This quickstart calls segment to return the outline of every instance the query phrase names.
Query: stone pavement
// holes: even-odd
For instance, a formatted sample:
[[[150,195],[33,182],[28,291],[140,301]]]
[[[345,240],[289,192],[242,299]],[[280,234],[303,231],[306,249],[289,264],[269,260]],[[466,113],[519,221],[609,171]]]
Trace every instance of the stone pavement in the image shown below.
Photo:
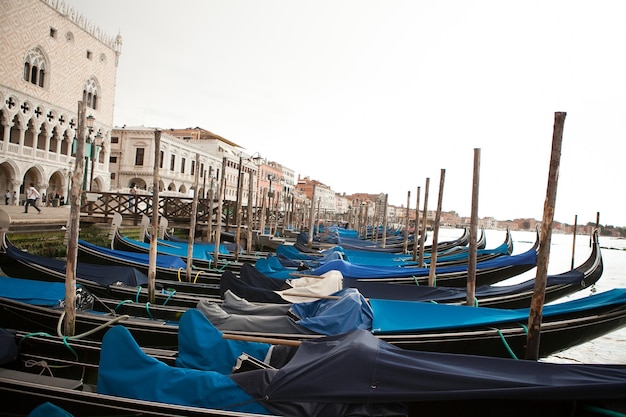
[[[42,211],[40,215],[35,208],[28,206],[28,213],[24,213],[24,206],[0,205],[0,209],[8,214],[11,219],[11,224],[20,225],[35,225],[58,224],[65,224],[69,218],[70,214],[70,209],[69,205],[58,207],[39,207]]]

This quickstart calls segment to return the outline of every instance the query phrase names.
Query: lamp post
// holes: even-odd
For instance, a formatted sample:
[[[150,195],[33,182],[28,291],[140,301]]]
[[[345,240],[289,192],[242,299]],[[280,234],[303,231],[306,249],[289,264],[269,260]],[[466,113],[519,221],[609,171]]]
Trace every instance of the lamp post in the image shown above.
[[[99,150],[102,145],[103,138],[100,132],[98,131],[91,143],[91,153],[90,151],[91,165],[90,178],[89,187],[89,191],[93,190],[92,189],[94,175],[95,161],[98,156]]]
[[[87,178],[88,160],[91,154],[91,141],[90,137],[93,130],[93,126],[96,118],[92,115],[88,115],[85,119],[85,125],[87,129],[87,140],[86,145],[90,147],[84,154],[84,161],[85,159],[84,168],[82,189],[84,192],[87,188]]]

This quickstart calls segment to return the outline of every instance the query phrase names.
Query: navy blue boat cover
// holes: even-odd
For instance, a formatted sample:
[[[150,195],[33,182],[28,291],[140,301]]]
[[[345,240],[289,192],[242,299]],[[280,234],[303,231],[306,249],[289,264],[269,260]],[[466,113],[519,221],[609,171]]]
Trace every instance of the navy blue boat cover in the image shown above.
[[[83,246],[91,250],[99,252],[110,257],[147,265],[149,264],[149,253],[131,252],[129,251],[115,250],[91,244],[83,240],[79,240],[79,245]],[[159,267],[178,270],[179,268],[186,269],[186,263],[180,258],[181,257],[163,254],[157,254],[156,259],[156,266]]]
[[[287,280],[267,276],[249,263],[243,263],[239,275],[226,269],[222,274],[220,285],[220,292],[222,296],[228,290],[249,301],[257,302],[284,303],[288,302],[275,292],[291,288]],[[466,288],[446,287],[435,287],[351,280],[344,281],[344,286],[358,289],[361,294],[367,298],[443,302],[464,301],[466,297]],[[488,285],[480,286],[475,289],[475,297],[479,300],[483,297],[518,293],[533,290],[535,279],[530,279],[520,283],[508,285]],[[580,283],[584,278],[584,274],[576,269],[561,274],[547,276],[546,287],[571,285]]]
[[[291,416],[399,415],[407,403],[433,400],[450,401],[466,399],[487,400],[494,399],[551,400],[568,399],[623,398],[626,387],[626,365],[600,365],[554,364],[541,362],[403,350],[378,339],[365,330],[358,330],[345,334],[303,341],[291,359],[279,369],[261,369],[227,376],[211,370],[174,368],[146,355],[137,345],[124,327],[116,326],[107,332],[103,340],[98,381],[98,392],[126,397],[183,405]],[[185,315],[194,316],[180,325],[204,328],[205,318],[188,310]],[[182,345],[191,339],[182,339],[179,345],[181,351],[195,350]],[[238,348],[247,349],[245,341]],[[219,345],[224,341],[214,340]]]
[[[76,275],[77,279],[83,279],[95,282],[103,286],[107,286],[119,282],[131,286],[147,285],[148,280],[147,276],[135,268],[120,266],[107,266],[92,264],[88,264],[79,262],[76,266]],[[44,257],[39,256],[25,252],[13,246],[9,245],[6,249],[7,255],[12,258],[21,262],[37,264],[42,266],[58,274],[65,276],[66,270],[66,262],[62,260]]]

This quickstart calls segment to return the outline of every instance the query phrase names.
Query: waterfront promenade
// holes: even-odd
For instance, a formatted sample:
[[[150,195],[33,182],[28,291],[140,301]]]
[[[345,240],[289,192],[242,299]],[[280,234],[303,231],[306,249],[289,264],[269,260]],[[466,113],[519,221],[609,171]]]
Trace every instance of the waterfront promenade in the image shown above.
[[[20,226],[27,225],[61,225],[66,224],[70,214],[70,208],[68,205],[57,207],[39,207],[42,211],[40,215],[35,208],[29,207],[28,213],[24,213],[24,206],[4,205],[0,205],[0,210],[2,210],[10,216],[12,225]]]

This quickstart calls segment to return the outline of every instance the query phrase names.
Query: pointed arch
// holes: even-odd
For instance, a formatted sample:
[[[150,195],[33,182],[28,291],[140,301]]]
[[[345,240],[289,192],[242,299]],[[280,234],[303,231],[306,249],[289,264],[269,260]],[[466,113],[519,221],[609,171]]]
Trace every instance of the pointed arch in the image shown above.
[[[38,46],[37,46],[30,49],[26,54],[24,61],[24,68],[23,79],[26,81],[43,88],[46,86],[48,69],[48,61],[42,49]]]

